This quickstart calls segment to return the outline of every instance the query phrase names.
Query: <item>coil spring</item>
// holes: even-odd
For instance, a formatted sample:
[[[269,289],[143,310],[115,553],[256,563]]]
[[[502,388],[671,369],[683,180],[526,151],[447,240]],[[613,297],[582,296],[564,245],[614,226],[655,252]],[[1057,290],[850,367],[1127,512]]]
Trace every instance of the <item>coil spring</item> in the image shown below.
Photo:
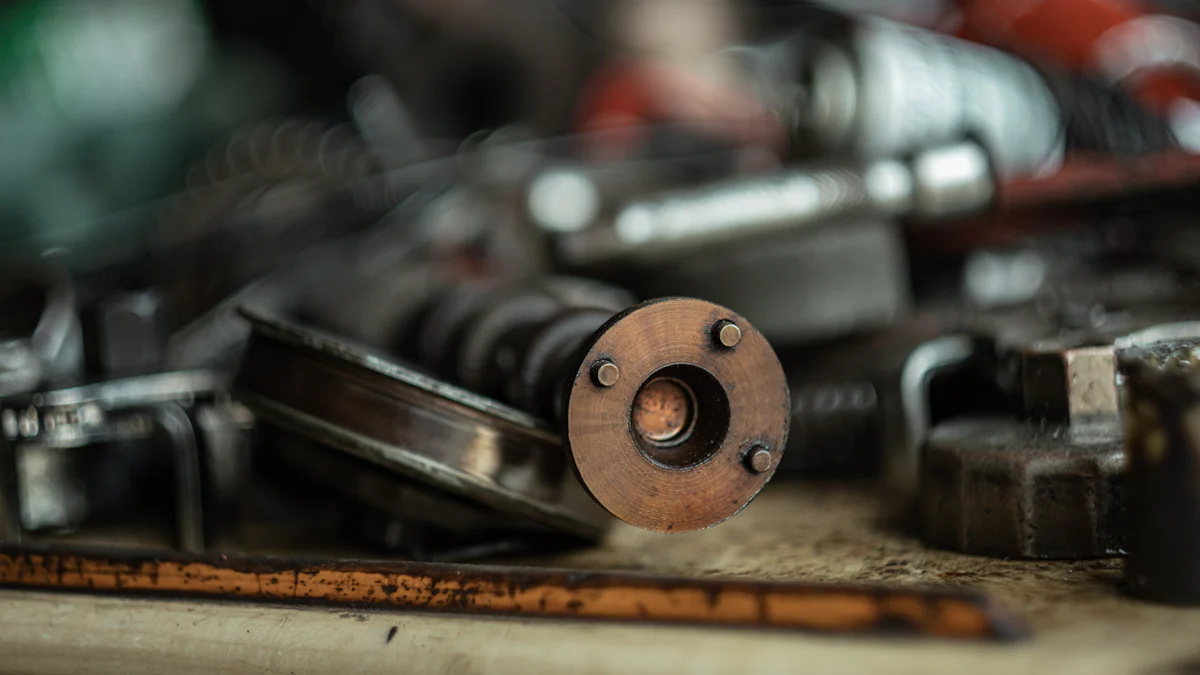
[[[1167,122],[1145,109],[1125,88],[1108,84],[1094,76],[1086,74],[1061,75],[1055,74],[1048,77],[1059,103],[1065,123],[1067,149],[1073,150],[1094,151],[1127,156],[1167,151],[1177,147],[1177,142]]]

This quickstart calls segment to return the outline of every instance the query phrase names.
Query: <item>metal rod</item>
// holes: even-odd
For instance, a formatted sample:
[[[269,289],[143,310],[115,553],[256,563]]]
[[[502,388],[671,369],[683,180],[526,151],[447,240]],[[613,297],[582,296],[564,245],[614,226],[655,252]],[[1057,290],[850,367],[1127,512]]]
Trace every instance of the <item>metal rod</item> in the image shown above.
[[[534,618],[564,618],[764,627],[843,634],[868,633],[1002,641],[1018,640],[1028,635],[1025,626],[983,595],[966,592],[893,587],[872,587],[687,578],[619,573],[404,562],[333,562],[309,563],[280,559],[173,555],[149,557],[107,555],[0,547],[0,587],[37,588],[105,593],[186,595],[271,603],[290,602],[446,612],[471,615],[511,615]]]

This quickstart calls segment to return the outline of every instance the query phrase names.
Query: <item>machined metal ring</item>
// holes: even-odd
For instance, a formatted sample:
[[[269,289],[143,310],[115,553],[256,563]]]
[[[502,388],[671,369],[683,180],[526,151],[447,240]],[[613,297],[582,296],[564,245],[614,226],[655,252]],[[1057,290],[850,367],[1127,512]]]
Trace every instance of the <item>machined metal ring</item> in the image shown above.
[[[566,434],[575,467],[585,487],[607,510],[633,525],[663,532],[682,532],[706,528],[726,520],[750,502],[772,476],[784,451],[789,417],[789,396],[782,368],[767,340],[747,321],[724,307],[700,300],[677,298],[648,301],[623,311],[604,324],[585,345],[586,352],[566,391]],[[733,348],[721,344],[713,330],[727,321],[739,326],[742,336]]]

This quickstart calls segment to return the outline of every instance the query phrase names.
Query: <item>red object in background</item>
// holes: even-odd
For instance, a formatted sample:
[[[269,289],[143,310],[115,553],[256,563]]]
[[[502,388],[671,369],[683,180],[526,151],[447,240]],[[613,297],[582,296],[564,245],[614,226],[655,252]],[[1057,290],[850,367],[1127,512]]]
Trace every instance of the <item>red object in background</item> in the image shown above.
[[[612,157],[624,156],[640,140],[643,126],[670,122],[738,145],[761,146],[778,149],[785,144],[786,134],[779,120],[747,93],[676,66],[651,60],[621,60],[606,65],[587,82],[580,97],[575,120],[575,129],[580,132],[605,132],[603,154]]]
[[[604,67],[588,81],[580,98],[581,105],[577,113],[576,128],[582,132],[597,131],[627,124],[645,123],[655,118],[655,107],[650,91],[650,84],[643,73],[643,69],[637,62],[624,62]]]
[[[585,133],[605,132],[603,148],[593,148],[594,153],[598,151],[610,157],[620,157],[628,154],[641,137],[640,126],[654,122],[657,116],[649,90],[649,83],[636,63],[619,63],[606,67],[590,78],[581,94],[574,127],[577,131]]]
[[[1200,100],[1200,26],[1181,18],[1159,15],[1139,3],[1126,0],[962,0],[960,36],[1011,51],[1033,61],[1069,70],[1093,73],[1124,84],[1143,105],[1160,114],[1166,114],[1171,104],[1180,99]]]

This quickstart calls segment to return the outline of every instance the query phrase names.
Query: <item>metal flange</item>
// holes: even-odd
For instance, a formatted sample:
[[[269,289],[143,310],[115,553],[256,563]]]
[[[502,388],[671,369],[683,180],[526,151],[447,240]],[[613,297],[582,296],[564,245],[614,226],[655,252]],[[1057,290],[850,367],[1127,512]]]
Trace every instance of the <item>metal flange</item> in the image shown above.
[[[764,337],[747,320],[718,305],[694,299],[665,299],[645,302],[618,313],[591,336],[581,351],[583,356],[567,386],[564,421],[569,453],[585,487],[606,509],[627,522],[650,530],[677,532],[702,529],[724,521],[747,505],[770,479],[778,465],[786,440],[790,408],[786,380],[776,355]]]

